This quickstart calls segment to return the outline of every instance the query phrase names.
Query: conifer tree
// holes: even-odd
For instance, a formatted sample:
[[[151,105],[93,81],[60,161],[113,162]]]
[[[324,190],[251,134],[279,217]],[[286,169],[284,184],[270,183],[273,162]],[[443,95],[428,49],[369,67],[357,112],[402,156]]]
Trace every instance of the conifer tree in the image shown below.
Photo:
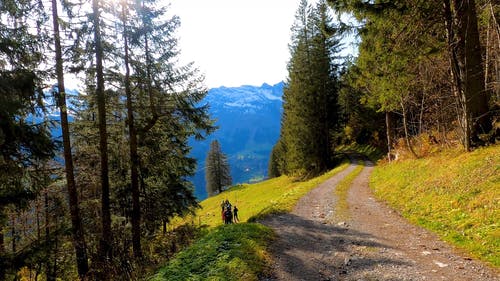
[[[177,41],[174,34],[179,24],[179,17],[166,17],[167,10],[155,1],[124,1],[117,9],[106,10],[106,18],[114,17],[118,24],[114,27],[106,26],[103,39],[106,55],[104,72],[107,85],[113,86],[106,89],[109,164],[111,210],[115,216],[127,221],[131,220],[132,229],[116,225],[112,227],[124,230],[113,233],[122,237],[132,236],[132,248],[135,259],[143,256],[141,240],[146,235],[152,235],[162,223],[166,223],[173,215],[182,215],[191,208],[197,206],[192,187],[186,178],[194,173],[196,163],[189,155],[188,138],[203,138],[214,129],[207,112],[207,106],[199,105],[206,93],[202,78],[192,64],[178,65],[178,54]],[[95,171],[89,167],[96,162],[97,127],[95,123],[96,100],[93,95],[81,96],[83,107],[76,122],[77,148],[82,180],[91,185],[95,185]],[[94,69],[91,65],[89,74],[94,75]],[[123,52],[114,51],[114,47],[125,51]],[[120,258],[130,258],[122,254]],[[89,86],[90,93],[95,90]],[[90,43],[94,40],[87,37]],[[127,254],[129,249],[123,249]]]
[[[340,11],[354,14],[359,22],[357,28],[360,38],[359,55],[355,62],[357,77],[352,80],[355,88],[362,93],[361,100],[374,109],[386,113],[387,137],[389,151],[394,144],[393,137],[404,137],[409,151],[416,155],[412,147],[411,137],[418,134],[441,135],[439,142],[447,142],[447,132],[451,130],[457,131],[465,148],[480,144],[479,135],[488,132],[491,128],[491,113],[488,107],[488,91],[483,87],[486,82],[481,57],[484,52],[479,39],[477,16],[478,6],[472,1],[429,1],[419,2],[403,0],[386,2],[382,1],[370,2],[355,0],[329,1],[332,6]]]
[[[210,147],[205,162],[205,169],[206,189],[209,196],[222,192],[224,188],[232,184],[232,179],[230,173],[230,168],[227,160],[227,156],[222,152],[219,142],[215,140],[211,142]]]
[[[29,202],[35,199],[40,189],[46,187],[50,181],[48,173],[44,170],[46,161],[53,158],[56,146],[50,135],[49,126],[44,122],[40,122],[45,111],[41,81],[44,73],[39,68],[42,57],[44,34],[33,34],[30,30],[30,24],[41,26],[46,18],[39,2],[27,1],[14,1],[6,5],[0,5],[0,16],[2,20],[0,24],[0,280],[7,280],[7,274],[13,274],[9,279],[15,279],[17,270],[26,265],[26,259],[36,253],[37,249],[28,248],[20,249],[16,247],[16,235],[11,236],[12,248],[11,252],[6,249],[5,228],[8,222],[7,211],[19,211],[29,206]],[[14,231],[15,222],[10,224]]]
[[[60,109],[60,114],[63,144],[65,171],[68,194],[69,202],[69,206],[72,223],[73,242],[75,249],[78,272],[80,279],[84,279],[88,271],[88,261],[83,227],[81,219],[79,203],[74,174],[73,158],[71,150],[70,135],[68,117],[68,112],[66,98],[66,93],[64,79],[63,56],[63,52],[61,44],[61,37],[59,29],[59,21],[57,0],[52,0],[52,13],[56,67],[57,87],[54,92]]]
[[[328,14],[326,3],[321,0],[314,9],[305,0],[301,3],[296,15],[296,21],[292,29],[293,33],[291,47],[291,59],[288,65],[289,77],[284,90],[284,108],[281,137],[286,148],[285,159],[287,172],[303,175],[310,172],[314,174],[325,170],[332,165],[332,148],[331,136],[337,124],[337,97],[338,93],[337,80],[338,71],[334,61],[334,54],[338,51],[339,43],[331,24],[331,20]]]

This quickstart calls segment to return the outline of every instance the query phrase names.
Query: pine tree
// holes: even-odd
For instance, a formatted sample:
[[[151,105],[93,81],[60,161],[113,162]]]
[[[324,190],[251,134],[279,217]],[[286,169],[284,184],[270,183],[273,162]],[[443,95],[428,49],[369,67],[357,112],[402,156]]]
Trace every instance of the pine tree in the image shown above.
[[[338,40],[335,35],[335,30],[331,26],[331,20],[328,15],[327,7],[324,1],[320,1],[314,9],[304,0],[297,11],[291,46],[291,59],[288,66],[289,78],[284,90],[284,108],[281,137],[286,151],[285,155],[286,171],[293,174],[305,175],[310,172],[316,174],[330,167],[332,163],[332,148],[331,136],[337,124],[337,97],[338,93],[337,78],[338,73],[337,67],[334,63],[334,55],[338,50]]]
[[[30,32],[30,26],[26,23],[41,26],[46,18],[41,7],[32,1],[15,1],[7,5],[0,5],[0,15],[3,19],[0,23],[0,194],[0,280],[7,280],[6,274],[14,274],[8,279],[14,279],[18,269],[26,265],[26,260],[31,254],[35,254],[37,249],[25,248],[19,250],[16,246],[16,234],[11,238],[12,250],[7,252],[4,235],[8,221],[7,211],[19,211],[29,206],[30,201],[36,198],[39,191],[51,182],[44,166],[46,162],[54,157],[56,145],[51,138],[48,125],[44,122],[39,122],[45,110],[41,82],[44,73],[38,68],[42,60],[43,33],[36,35]],[[11,229],[15,231],[15,221],[10,223]]]
[[[491,128],[491,113],[488,108],[488,92],[484,89],[485,76],[480,58],[484,52],[478,35],[477,8],[473,1],[429,1],[419,2],[403,0],[385,2],[381,1],[371,2],[355,0],[329,1],[332,6],[342,12],[354,13],[359,23],[356,28],[360,37],[359,55],[355,62],[356,70],[356,77],[352,79],[354,88],[361,93],[360,100],[373,109],[386,113],[387,138],[389,151],[395,143],[394,138],[403,137],[410,152],[417,155],[413,149],[412,137],[418,134],[441,135],[439,142],[447,142],[447,132],[454,130],[464,136],[460,138],[467,149],[473,144],[480,144],[479,135],[488,132]]]
[[[169,221],[172,216],[181,215],[197,206],[192,187],[186,178],[194,173],[196,163],[189,155],[188,138],[203,138],[214,129],[207,111],[207,106],[199,105],[206,93],[202,78],[192,64],[178,66],[178,51],[174,34],[180,22],[178,17],[166,17],[167,10],[155,1],[127,1],[113,10],[103,10],[108,18],[116,18],[118,25],[106,27],[102,40],[104,44],[106,85],[114,85],[106,90],[106,115],[107,121],[111,212],[118,218],[132,223],[132,228],[113,225],[120,230],[113,233],[123,239],[131,235],[133,253],[136,259],[143,256],[141,243],[145,235],[153,235],[160,225]],[[96,174],[91,167],[95,164],[98,145],[96,119],[96,98],[92,95],[81,96],[83,106],[75,123],[80,176],[84,182],[94,187]],[[124,248],[120,258],[127,259],[128,248]],[[94,77],[94,65],[89,65],[89,76]],[[88,83],[90,93],[94,93],[93,82]],[[95,41],[87,35],[88,42]],[[125,52],[114,51],[115,47]],[[122,249],[113,249],[119,254]]]
[[[222,152],[219,142],[215,140],[211,142],[210,147],[205,162],[205,169],[206,189],[209,196],[222,192],[224,188],[232,184],[232,179],[230,173],[230,168],[227,160],[227,156]]]
[[[59,21],[57,0],[52,0],[52,11],[55,53],[56,67],[57,87],[55,93],[60,110],[60,115],[62,132],[65,170],[69,202],[69,206],[72,223],[73,242],[75,249],[78,272],[80,279],[84,279],[88,271],[88,261],[83,227],[81,219],[79,203],[74,174],[73,159],[71,149],[68,115],[64,77],[63,58],[62,53],[61,38],[59,28]]]

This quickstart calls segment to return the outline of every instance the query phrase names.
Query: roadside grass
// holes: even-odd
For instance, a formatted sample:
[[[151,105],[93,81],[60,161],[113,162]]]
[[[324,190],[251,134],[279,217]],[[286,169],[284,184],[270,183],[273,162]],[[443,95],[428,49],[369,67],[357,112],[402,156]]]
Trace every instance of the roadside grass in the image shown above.
[[[208,198],[200,203],[201,207],[192,215],[182,219],[178,218],[171,222],[170,229],[185,225],[197,225],[206,229],[206,234],[184,250],[177,254],[167,265],[160,269],[149,281],[178,280],[259,280],[259,274],[266,273],[269,262],[268,246],[274,238],[274,233],[268,227],[253,222],[270,214],[290,212],[300,198],[319,184],[348,167],[349,163],[345,162],[336,168],[322,175],[307,181],[300,182],[286,176],[271,179],[260,183],[235,186],[224,192],[215,196]],[[221,202],[227,199],[239,208],[240,223],[228,225],[222,225],[221,210]]]
[[[370,185],[377,197],[387,202],[412,222],[436,232],[440,237],[475,257],[499,267],[500,261],[500,144],[489,147],[481,148],[469,153],[462,152],[458,150],[448,150],[427,158],[382,164],[375,168],[370,179]]]
[[[190,215],[183,218],[174,219],[171,224],[171,228],[182,224],[189,223],[214,227],[222,224],[221,207],[221,202],[226,199],[230,201],[233,206],[237,206],[239,210],[239,216],[240,222],[254,221],[269,214],[284,213],[291,211],[299,199],[313,188],[349,166],[349,162],[343,162],[340,166],[322,175],[306,181],[295,181],[292,177],[283,176],[252,184],[246,184],[235,186],[224,192],[215,196],[210,197],[200,202],[201,208],[197,210],[194,215]]]
[[[205,236],[198,240],[192,245],[184,251],[180,252],[176,257],[163,268],[150,280],[155,281],[167,280],[171,281],[182,280],[237,280],[248,281],[259,280],[259,274],[265,272],[267,264],[269,263],[269,257],[266,248],[273,238],[273,234],[272,230],[260,224],[254,223],[245,223],[243,224],[222,225],[213,229]]]
[[[359,163],[359,165],[351,172],[335,187],[334,194],[336,198],[335,209],[335,216],[338,220],[342,220],[344,221],[350,219],[350,212],[347,200],[350,188],[354,180],[361,172],[365,167],[363,163]]]

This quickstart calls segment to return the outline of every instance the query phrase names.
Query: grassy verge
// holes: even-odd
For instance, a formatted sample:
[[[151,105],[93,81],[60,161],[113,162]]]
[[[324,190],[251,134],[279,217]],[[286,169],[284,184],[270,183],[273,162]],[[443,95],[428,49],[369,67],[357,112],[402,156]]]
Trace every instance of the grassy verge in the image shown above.
[[[360,165],[357,167],[342,180],[336,187],[334,193],[337,200],[335,206],[335,215],[337,219],[342,220],[348,220],[350,216],[349,212],[349,208],[347,200],[348,195],[351,185],[354,180],[361,172],[364,168],[361,162]]]
[[[500,145],[482,148],[470,153],[463,153],[459,151],[447,151],[435,156],[422,159],[405,161],[377,166],[372,175],[370,185],[377,197],[386,201],[411,221],[437,233],[445,240],[457,246],[475,257],[491,263],[496,267],[500,267],[500,231],[499,227],[500,215]]]
[[[270,229],[262,225],[251,222],[270,214],[276,213],[289,212],[301,197],[312,189],[332,176],[348,167],[350,163],[344,163],[338,167],[320,176],[304,182],[298,182],[285,176],[254,184],[237,186],[221,194],[207,199],[200,203],[202,208],[197,210],[196,214],[183,219],[178,218],[171,227],[188,224],[208,226],[207,234],[177,255],[151,279],[155,281],[168,280],[258,280],[258,274],[265,272],[269,257],[266,249],[274,236]],[[238,206],[241,223],[230,225],[222,225],[220,202],[225,199],[229,200],[232,204]]]
[[[184,251],[178,254],[175,259],[157,273],[151,280],[155,281],[170,280],[168,281],[183,280],[240,280],[245,281],[258,280],[258,274],[266,270],[267,262],[269,258],[265,249],[272,239],[273,235],[272,231],[268,228],[262,225],[253,223],[245,223],[243,224],[223,225],[215,228],[206,235]]]
[[[171,225],[176,226],[189,222],[200,225],[206,225],[210,227],[214,227],[222,224],[221,211],[220,205],[222,201],[228,199],[232,204],[237,206],[239,210],[239,217],[241,222],[254,221],[257,219],[269,214],[289,212],[301,197],[318,185],[337,173],[348,167],[349,163],[345,162],[338,167],[320,176],[307,181],[301,182],[295,181],[291,177],[283,176],[254,184],[247,184],[236,186],[218,195],[208,198],[200,203],[202,208],[196,211],[195,216],[189,216],[183,219],[174,220]]]

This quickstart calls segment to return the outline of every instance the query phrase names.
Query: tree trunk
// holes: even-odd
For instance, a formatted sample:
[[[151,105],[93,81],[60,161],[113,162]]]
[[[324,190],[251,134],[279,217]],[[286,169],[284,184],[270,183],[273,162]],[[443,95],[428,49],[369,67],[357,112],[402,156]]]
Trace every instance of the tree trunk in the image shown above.
[[[125,54],[124,61],[126,73],[125,74],[125,89],[127,101],[126,100],[127,110],[127,120],[129,131],[129,144],[131,167],[131,178],[132,200],[132,204],[133,206],[131,219],[132,225],[132,238],[133,252],[135,257],[138,258],[142,257],[141,240],[141,230],[140,219],[141,215],[140,204],[140,197],[138,177],[139,156],[137,150],[137,132],[134,123],[134,118],[132,100],[132,95],[130,85],[129,47],[128,44],[127,23],[126,16],[126,7],[124,2],[122,8],[123,23],[124,27],[123,34]]]
[[[388,158],[389,162],[392,161],[392,154],[391,156],[392,150],[392,145],[391,140],[392,142],[391,136],[392,128],[392,124],[389,111],[387,111],[385,112],[386,126],[386,134],[387,142],[388,154]]]
[[[455,40],[455,31],[453,23],[453,17],[450,0],[444,0],[444,13],[447,35],[448,45],[448,49],[450,60],[452,87],[452,91],[456,99],[457,107],[457,120],[462,131],[462,143],[466,151],[469,151],[471,147],[470,140],[471,138],[470,133],[469,110],[466,101],[465,93],[462,88],[462,79],[460,63],[458,56]]]
[[[109,178],[107,136],[106,113],[106,104],[104,92],[103,56],[103,50],[101,38],[100,25],[99,0],[92,0],[94,19],[94,32],[96,63],[96,76],[97,84],[96,91],[98,111],[99,135],[100,136],[99,147],[100,151],[101,187],[102,236],[100,241],[99,256],[102,261],[109,260],[112,256],[112,239],[111,224]]]
[[[56,73],[58,84],[57,94],[60,111],[60,115],[62,131],[65,167],[70,213],[72,225],[72,233],[73,243],[75,250],[78,274],[80,279],[84,279],[88,271],[88,264],[85,239],[80,213],[79,206],[78,197],[74,175],[73,158],[72,159],[71,148],[69,126],[66,102],[66,97],[64,80],[63,67],[62,50],[61,45],[58,19],[57,0],[52,0],[53,25],[56,62]]]
[[[4,225],[0,224],[0,280],[5,280],[6,270],[6,260],[4,240],[3,230],[3,226]]]
[[[491,131],[491,123],[488,105],[488,95],[484,85],[484,69],[483,69],[475,3],[475,0],[453,0],[453,8],[451,7],[450,0],[444,0],[444,12],[447,31],[449,52],[450,56],[454,88],[457,98],[458,107],[460,111],[459,118],[464,134],[463,144],[466,150],[470,150],[473,143],[479,141],[479,134]]]
[[[45,240],[48,246],[49,245],[50,245],[51,236],[50,235],[50,221],[49,210],[50,206],[49,205],[49,201],[48,192],[45,192],[44,197],[45,220]],[[45,262],[46,264],[46,280],[48,281],[52,281],[56,280],[56,279],[54,275],[53,268],[51,265],[51,250],[48,250],[46,254],[47,254]]]
[[[490,117],[488,101],[489,97],[484,85],[484,70],[482,60],[481,43],[480,43],[475,0],[455,0],[456,21],[458,31],[457,36],[461,62],[460,66],[464,69],[460,72],[465,76],[463,79],[465,95],[471,112],[471,134],[472,140],[479,140],[478,135],[484,133],[488,133],[492,127]]]
[[[412,154],[415,158],[418,158],[418,156],[414,150],[410,141],[410,138],[408,130],[408,125],[406,108],[403,101],[401,99],[400,104],[402,109],[403,119],[403,124],[405,135],[405,140],[408,148]]]
[[[13,214],[11,214],[11,243],[12,249],[11,249],[14,254],[17,252],[17,245],[16,243],[18,234],[16,232],[16,223],[15,218]]]

